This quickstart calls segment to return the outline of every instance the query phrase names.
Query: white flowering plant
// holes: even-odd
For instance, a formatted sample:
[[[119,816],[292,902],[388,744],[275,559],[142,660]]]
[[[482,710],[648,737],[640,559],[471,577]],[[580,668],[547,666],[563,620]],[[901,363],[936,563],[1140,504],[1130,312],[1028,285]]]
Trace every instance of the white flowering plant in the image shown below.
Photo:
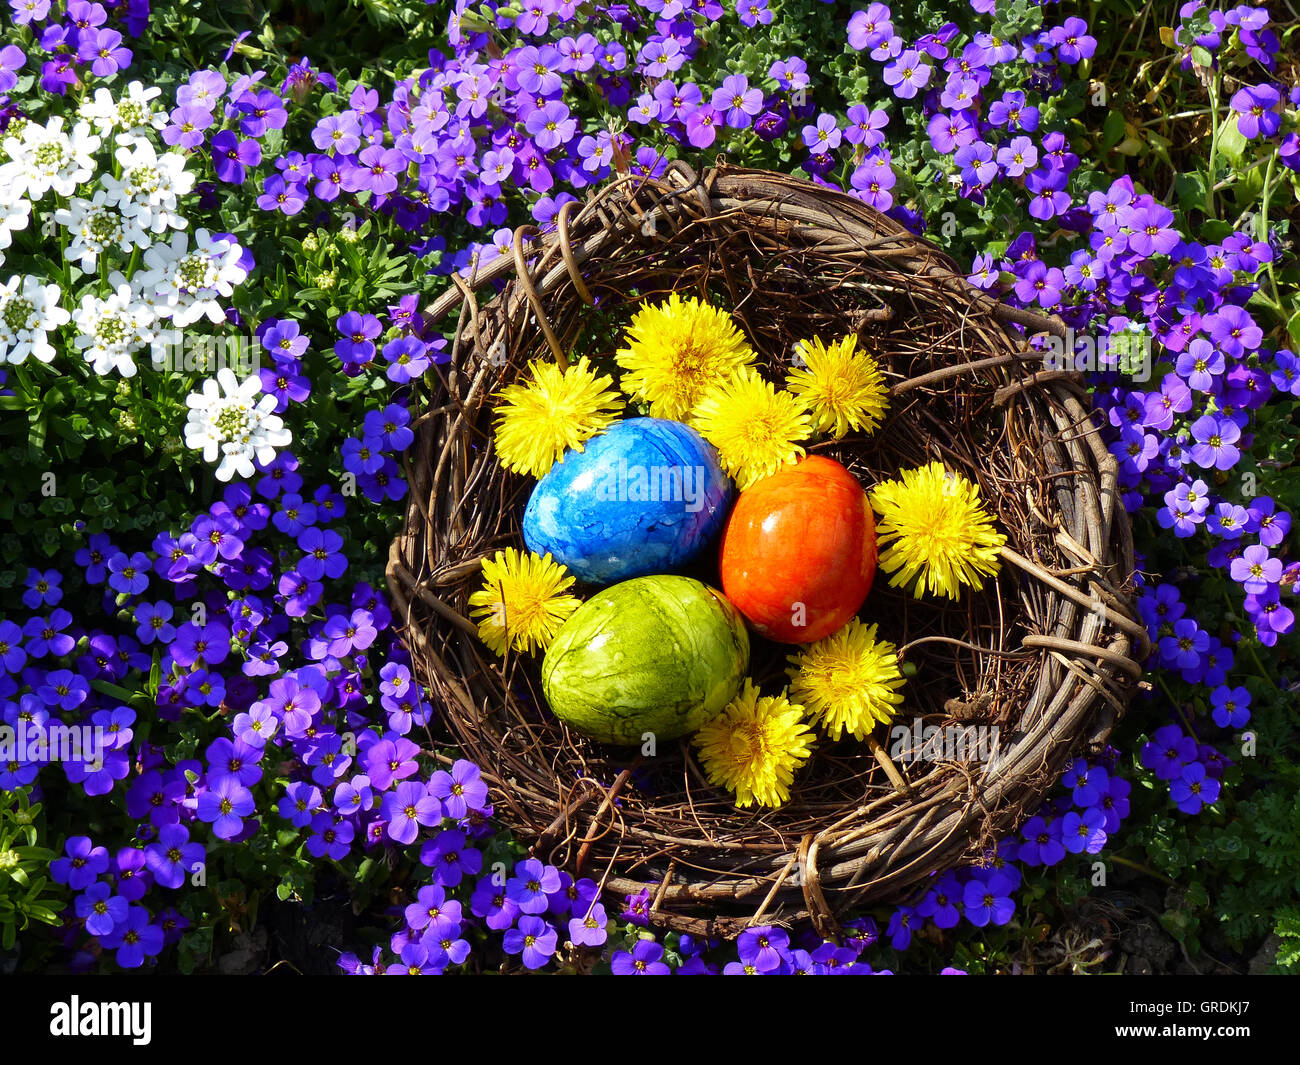
[[[251,255],[232,235],[189,224],[198,197],[193,153],[164,142],[168,103],[159,88],[133,81],[115,91],[102,85],[80,99],[33,98],[29,112],[12,116],[0,137],[0,363],[10,395],[0,396],[3,409],[27,411],[31,443],[40,448],[51,428],[76,449],[78,436],[111,436],[118,443],[138,441],[184,465],[183,445],[199,450],[221,480],[254,475],[254,459],[266,464],[293,437],[260,394],[260,380],[248,365],[238,381],[228,367],[218,380],[212,358],[181,360],[176,351],[214,350],[240,331],[232,298],[251,268]],[[208,421],[195,422],[196,412],[209,412]],[[55,398],[65,405],[58,413],[50,407]]]

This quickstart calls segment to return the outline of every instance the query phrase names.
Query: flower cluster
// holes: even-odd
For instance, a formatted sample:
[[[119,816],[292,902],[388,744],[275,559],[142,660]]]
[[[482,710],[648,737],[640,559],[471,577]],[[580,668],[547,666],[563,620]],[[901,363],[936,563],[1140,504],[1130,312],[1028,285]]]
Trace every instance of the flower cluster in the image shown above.
[[[134,51],[127,46],[123,33],[132,38],[140,38],[149,24],[151,0],[127,0],[106,6],[89,0],[68,0],[59,18],[60,5],[50,0],[9,0],[14,25],[28,28],[36,48],[52,57],[42,62],[39,83],[43,91],[60,96],[79,89],[92,78],[109,78],[131,66]]]
[[[1025,869],[1054,866],[1065,860],[1068,854],[1098,854],[1129,813],[1131,785],[1115,772],[1113,756],[1092,764],[1078,758],[1060,781],[1063,793],[1049,800],[1023,824],[1017,838],[1003,839],[987,864],[959,868],[939,876],[917,903],[896,908],[885,933],[895,950],[906,950],[916,932],[928,922],[941,931],[953,930],[963,919],[975,928],[1006,925],[1013,919],[1016,908],[1013,896],[1021,886]]]

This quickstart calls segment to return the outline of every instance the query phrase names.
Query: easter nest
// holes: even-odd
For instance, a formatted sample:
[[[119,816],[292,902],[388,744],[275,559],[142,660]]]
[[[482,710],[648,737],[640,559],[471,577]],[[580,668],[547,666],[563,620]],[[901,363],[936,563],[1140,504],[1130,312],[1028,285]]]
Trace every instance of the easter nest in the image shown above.
[[[653,922],[697,935],[732,936],[754,922],[791,924],[807,919],[828,936],[851,909],[912,899],[935,874],[964,862],[980,862],[1037,807],[1071,759],[1102,747],[1140,676],[1148,638],[1130,603],[1135,558],[1116,473],[1080,376],[1055,367],[1028,338],[1066,333],[1062,323],[1000,302],[970,285],[944,252],[852,196],[778,173],[719,165],[700,174],[675,161],[659,179],[619,175],[580,203],[566,203],[549,232],[518,228],[511,251],[459,278],[425,313],[451,339],[449,363],[432,368],[413,399],[415,439],[403,459],[411,493],[404,525],[391,547],[386,576],[404,641],[438,709],[430,744],[476,762],[490,786],[495,815],[536,857],[597,881],[617,914],[623,896],[648,890]],[[810,446],[848,467],[865,487],[936,459],[975,482],[1006,539],[997,576],[957,601],[914,598],[879,575],[860,615],[896,646],[909,676],[898,722],[940,756],[918,758],[917,746],[821,740],[781,807],[738,809],[732,795],[706,780],[687,737],[653,752],[605,746],[570,730],[549,712],[540,681],[540,656],[496,656],[479,640],[467,600],[482,582],[481,562],[506,546],[522,547],[521,520],[534,481],[504,469],[494,449],[492,396],[539,358],[612,355],[622,328],[642,301],[659,302],[674,291],[727,309],[745,333],[766,376],[781,378],[801,338],[857,335],[859,348],[875,355],[890,388],[889,415],[879,431]],[[782,687],[788,648],[754,638],[749,672],[757,684]],[[979,749],[960,740],[995,735],[995,757],[965,758]]]

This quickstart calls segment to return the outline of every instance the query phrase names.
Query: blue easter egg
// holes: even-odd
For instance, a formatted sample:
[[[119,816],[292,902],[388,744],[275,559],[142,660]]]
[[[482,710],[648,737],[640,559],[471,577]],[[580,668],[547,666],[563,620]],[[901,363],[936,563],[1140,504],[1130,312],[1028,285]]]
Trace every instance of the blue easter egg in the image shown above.
[[[583,452],[568,451],[535,486],[523,519],[523,536],[529,549],[538,554],[549,553],[582,581],[599,585],[679,568],[699,554],[720,531],[728,511],[733,486],[721,467],[715,449],[691,427],[673,420],[634,418],[615,423],[605,432],[587,441]]]

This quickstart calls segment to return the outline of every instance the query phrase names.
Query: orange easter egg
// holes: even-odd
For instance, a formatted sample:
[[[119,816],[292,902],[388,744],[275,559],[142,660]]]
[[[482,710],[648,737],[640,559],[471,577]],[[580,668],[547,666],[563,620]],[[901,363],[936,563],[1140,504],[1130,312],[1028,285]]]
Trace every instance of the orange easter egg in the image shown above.
[[[876,570],[875,523],[866,493],[853,475],[840,462],[813,455],[759,481],[740,494],[726,526],[720,552],[722,590],[758,633],[776,641],[802,645],[835,633],[858,612],[870,589]]]

